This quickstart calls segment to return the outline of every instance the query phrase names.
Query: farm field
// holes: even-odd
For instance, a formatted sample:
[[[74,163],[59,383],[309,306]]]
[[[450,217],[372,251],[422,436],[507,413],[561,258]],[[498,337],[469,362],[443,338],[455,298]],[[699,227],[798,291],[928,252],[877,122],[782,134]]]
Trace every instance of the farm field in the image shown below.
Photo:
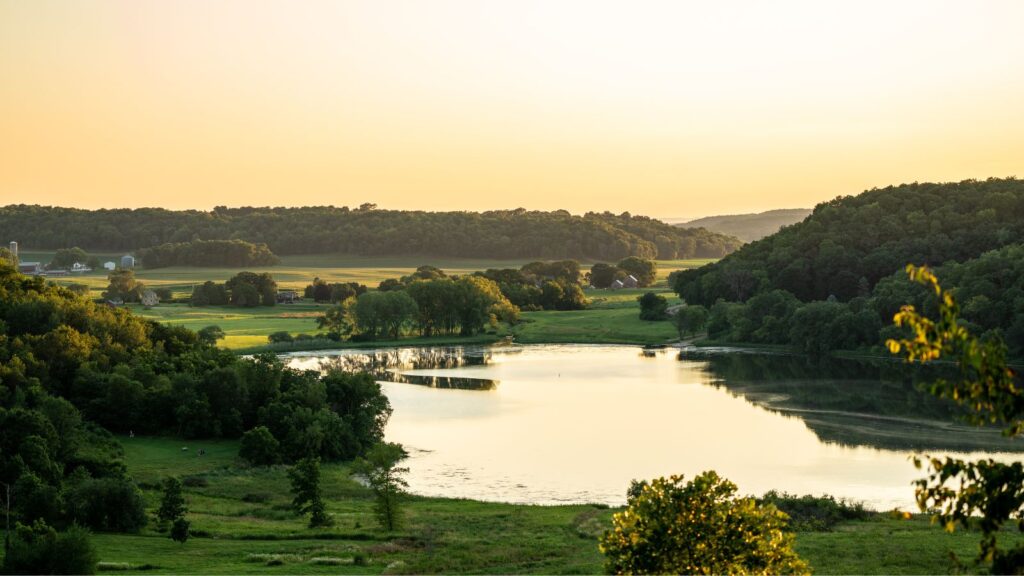
[[[347,255],[303,255],[281,257],[282,263],[276,266],[244,268],[248,271],[271,273],[280,288],[300,290],[310,283],[315,276],[330,282],[357,282],[373,287],[384,279],[399,277],[413,272],[416,267],[427,264],[441,268],[450,274],[465,274],[489,268],[520,267],[530,260],[500,260],[437,258],[426,256],[402,257],[371,257]],[[224,282],[243,268],[169,267],[151,270],[136,268],[136,278],[151,287],[169,287],[179,296],[190,294],[193,285],[208,281]],[[86,274],[53,278],[58,283],[81,283],[89,285],[97,294],[107,286],[106,271],[100,270]],[[659,261],[659,280],[664,280],[672,271],[700,266],[714,261],[713,259]],[[48,262],[53,256],[53,252],[22,250],[21,260]],[[121,254],[96,254],[103,261],[120,259]],[[587,270],[592,263],[580,263]]]
[[[376,528],[370,492],[351,478],[346,464],[323,465],[323,487],[328,510],[335,523],[331,528],[311,529],[289,509],[290,496],[284,467],[249,468],[236,459],[237,443],[230,441],[187,441],[158,438],[122,438],[129,472],[142,486],[150,514],[160,505],[157,484],[169,474],[183,478],[194,536],[184,544],[174,543],[151,522],[139,535],[94,534],[102,571],[162,573],[304,574],[345,573],[600,573],[603,562],[596,543],[616,510],[596,505],[533,506],[410,496],[406,502],[405,526],[391,535]],[[904,521],[882,513],[871,519],[840,524],[833,532],[797,532],[796,549],[817,574],[947,574],[950,569],[949,551],[969,562],[976,550],[978,534],[960,531],[949,535],[920,515]],[[968,563],[967,572],[978,571]],[[201,447],[207,455],[196,455]]]

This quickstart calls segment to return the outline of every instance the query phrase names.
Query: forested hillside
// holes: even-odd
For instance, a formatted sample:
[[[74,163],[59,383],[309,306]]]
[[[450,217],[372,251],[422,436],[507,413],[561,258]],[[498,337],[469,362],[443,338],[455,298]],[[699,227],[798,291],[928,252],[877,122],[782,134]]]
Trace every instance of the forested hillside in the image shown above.
[[[801,221],[813,212],[809,209],[799,208],[797,209],[778,209],[759,213],[712,216],[677,224],[675,226],[691,228],[703,228],[715,232],[736,237],[745,242],[751,242],[765,237],[778,231],[784,226],[794,224]]]
[[[921,289],[907,281],[901,269],[908,263],[934,266],[943,285],[955,289],[965,317],[981,332],[990,331],[1005,338],[1013,355],[1024,356],[1024,288],[1020,281],[1024,260],[1024,182],[1013,178],[940,184],[915,184],[872,190],[855,197],[842,197],[818,206],[807,220],[745,247],[715,264],[677,274],[671,281],[675,289],[689,304],[710,306],[709,332],[716,338],[734,341],[792,344],[813,352],[874,345],[891,332],[892,316],[903,303],[914,302],[928,309],[930,303]]]
[[[18,240],[24,248],[51,249],[77,246],[96,251],[123,251],[198,240],[242,240],[253,243],[265,243],[274,254],[343,253],[365,255],[416,255],[503,258],[563,258],[615,260],[630,256],[665,259],[719,257],[729,253],[742,244],[738,239],[700,229],[678,228],[650,218],[628,214],[592,213],[577,217],[565,211],[546,212],[519,210],[482,212],[431,212],[380,210],[368,205],[355,209],[331,207],[279,208],[216,208],[211,212],[152,209],[87,210],[23,205],[0,207],[0,229],[8,240]]]

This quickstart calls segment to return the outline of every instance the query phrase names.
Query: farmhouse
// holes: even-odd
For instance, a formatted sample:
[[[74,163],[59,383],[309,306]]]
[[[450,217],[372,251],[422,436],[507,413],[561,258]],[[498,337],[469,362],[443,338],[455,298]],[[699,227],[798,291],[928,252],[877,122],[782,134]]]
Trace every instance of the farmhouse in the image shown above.
[[[276,298],[276,302],[280,304],[291,304],[298,300],[299,296],[297,292],[291,290],[287,290],[278,292]]]
[[[623,286],[627,288],[638,288],[638,279],[632,275],[628,275],[627,277],[622,280]]]
[[[108,261],[103,264],[103,268],[109,271],[112,271],[116,269],[116,263],[112,261]]]
[[[616,279],[610,284],[609,288],[613,290],[623,289],[625,285],[624,285],[623,281]]]

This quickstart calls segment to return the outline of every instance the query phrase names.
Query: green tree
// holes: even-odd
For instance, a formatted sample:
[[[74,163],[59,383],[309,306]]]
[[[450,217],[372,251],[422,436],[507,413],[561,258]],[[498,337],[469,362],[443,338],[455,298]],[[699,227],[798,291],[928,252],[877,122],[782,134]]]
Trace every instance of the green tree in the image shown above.
[[[0,247],[0,262],[14,267],[17,267],[19,263],[18,257],[13,254],[7,247]]]
[[[626,273],[622,271],[616,266],[599,262],[594,264],[591,268],[589,276],[590,284],[596,288],[608,288],[614,280],[618,279],[625,278]]]
[[[217,341],[221,340],[225,338],[225,333],[218,325],[210,325],[212,326],[207,326],[201,329],[197,332],[197,336],[200,341],[210,345],[216,345]]]
[[[280,444],[266,426],[258,426],[244,433],[240,441],[239,456],[253,465],[262,466],[276,464],[280,459]]]
[[[310,514],[309,528],[328,526],[332,524],[331,518],[327,514],[320,487],[321,474],[320,469],[320,459],[315,457],[307,457],[299,461],[287,471],[293,495],[292,507],[298,513],[303,515]]]
[[[268,342],[273,343],[289,343],[294,341],[294,337],[290,333],[286,331],[278,331],[268,335]]]
[[[58,249],[48,266],[50,268],[69,268],[74,264],[86,264],[90,257],[83,249],[76,247],[68,249]]]
[[[401,499],[408,484],[401,475],[408,473],[408,469],[397,465],[408,456],[401,444],[381,442],[370,449],[365,457],[358,459],[353,465],[353,471],[366,478],[375,496],[375,513],[382,528],[389,532],[397,529],[402,525],[401,508]]]
[[[787,516],[770,504],[760,505],[754,498],[735,498],[736,486],[709,470],[686,484],[683,477],[677,475],[634,484],[629,493],[626,510],[612,516],[612,528],[601,537],[599,548],[605,556],[605,567],[609,573],[670,574],[784,574],[809,573],[809,569],[793,549],[793,535],[786,531]]]
[[[3,572],[7,574],[94,574],[96,570],[97,554],[90,540],[88,531],[74,525],[64,532],[58,532],[40,520],[29,526],[18,524],[6,550],[3,562]]]
[[[170,538],[175,541],[184,544],[190,536],[190,522],[182,517],[174,519],[170,532]]]
[[[937,301],[938,315],[934,320],[922,315],[911,305],[906,305],[894,316],[894,323],[910,332],[910,338],[890,339],[887,344],[892,354],[902,354],[907,362],[925,363],[941,359],[954,360],[959,366],[958,377],[952,380],[938,379],[931,387],[932,394],[952,400],[967,409],[967,420],[979,425],[991,423],[1003,426],[1004,435],[1014,437],[1024,432],[1024,392],[1015,382],[1015,373],[1007,366],[1005,345],[998,337],[982,340],[975,337],[961,324],[959,307],[952,294],[941,287],[936,277],[928,268],[908,265],[905,271],[912,280],[926,286]],[[921,511],[936,510],[936,519],[950,532],[959,524],[967,530],[978,515],[982,533],[978,561],[992,561],[992,573],[1015,574],[1024,570],[1024,544],[1005,550],[998,546],[997,536],[1003,524],[1013,519],[1024,530],[1024,467],[1020,462],[1004,463],[989,459],[967,461],[957,458],[915,457],[915,465],[928,467],[928,477],[915,482],[915,495]]]
[[[678,331],[680,339],[684,338],[686,334],[694,335],[705,327],[708,321],[709,313],[705,307],[698,305],[687,305],[679,309],[670,319],[673,325]]]
[[[157,517],[163,526],[173,522],[180,518],[183,518],[187,510],[186,504],[182,491],[182,485],[179,479],[175,477],[168,477],[163,482],[161,503],[157,513]]]
[[[144,285],[135,280],[134,271],[130,269],[119,269],[110,272],[108,276],[109,285],[103,293],[103,298],[110,300],[122,300],[126,302],[139,300],[141,293],[144,289]]]
[[[655,262],[651,260],[630,256],[618,262],[617,267],[624,272],[637,278],[639,288],[650,286],[656,281],[657,275],[657,266]]]
[[[662,296],[653,292],[648,292],[637,298],[640,305],[640,312],[639,317],[641,320],[654,321],[665,320],[667,307],[667,300]]]
[[[355,298],[346,298],[335,305],[328,308],[322,315],[317,317],[317,323],[319,328],[328,330],[329,333],[341,336],[347,336],[351,334],[355,326],[354,310]]]

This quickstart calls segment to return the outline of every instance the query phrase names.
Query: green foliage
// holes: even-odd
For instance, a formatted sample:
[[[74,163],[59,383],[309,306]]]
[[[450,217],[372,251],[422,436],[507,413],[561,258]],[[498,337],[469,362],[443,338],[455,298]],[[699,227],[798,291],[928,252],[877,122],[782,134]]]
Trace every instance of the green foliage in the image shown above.
[[[90,257],[86,251],[77,247],[67,249],[58,249],[53,257],[47,267],[53,269],[66,269],[72,267],[75,263],[84,265],[89,262]]]
[[[243,434],[240,442],[239,457],[254,465],[261,466],[276,464],[280,459],[280,444],[266,426],[258,426]]]
[[[162,524],[171,523],[179,519],[183,518],[187,511],[186,503],[182,491],[182,485],[180,480],[175,477],[169,477],[164,480],[162,487],[162,494],[160,506],[157,512],[157,517]]]
[[[365,477],[375,495],[375,512],[381,527],[388,532],[394,531],[402,525],[401,502],[407,484],[402,475],[408,473],[408,469],[397,465],[408,456],[400,444],[382,442],[370,449],[364,457],[357,460],[352,467],[354,472]]]
[[[0,246],[0,264],[6,264],[13,267],[17,267],[19,263],[19,258],[12,253],[8,247],[4,246]]]
[[[207,281],[202,284],[195,286],[189,302],[193,306],[220,306],[227,305],[230,301],[230,295],[225,285],[221,284],[217,284],[211,281]]]
[[[145,526],[147,519],[145,512],[145,505],[140,492],[130,480],[121,478],[91,478],[80,480],[68,489],[66,496],[68,518],[77,524],[102,532],[137,532]]]
[[[190,522],[183,517],[178,517],[173,521],[169,535],[172,540],[183,544],[187,541],[190,535]]]
[[[609,288],[614,281],[624,279],[627,274],[615,266],[605,263],[599,262],[592,265],[589,274],[589,280],[591,285],[596,288],[604,289]]]
[[[194,240],[189,242],[167,243],[138,251],[139,258],[144,268],[151,269],[172,266],[224,267],[271,266],[279,263],[280,259],[270,251],[266,244],[255,244],[239,240]]]
[[[654,261],[647,259],[632,256],[621,260],[617,263],[617,268],[626,274],[634,276],[637,279],[638,287],[647,287],[652,285],[656,281],[657,275],[657,266]]]
[[[280,331],[269,334],[267,338],[269,343],[285,343],[294,341],[294,337],[290,333],[286,331]]]
[[[751,498],[735,498],[736,486],[710,470],[685,483],[682,475],[656,479],[631,488],[626,510],[613,516],[611,529],[601,538],[600,549],[605,555],[605,567],[609,573],[690,574],[807,573],[809,569],[793,550],[793,535],[786,531],[786,515],[769,504],[762,505]]]
[[[653,292],[648,292],[636,298],[640,305],[640,312],[639,316],[641,320],[654,321],[664,320],[666,316],[666,312],[668,305],[665,297]]]
[[[686,334],[694,335],[705,327],[707,323],[709,314],[708,310],[704,307],[699,305],[689,305],[681,307],[669,319],[678,332],[680,339],[684,338]]]
[[[134,275],[134,271],[129,269],[119,269],[110,272],[108,276],[109,285],[103,293],[103,298],[109,300],[121,300],[125,302],[138,302],[145,288],[143,284],[136,281]]]
[[[96,570],[97,554],[90,540],[88,531],[75,525],[62,532],[58,532],[40,520],[29,526],[18,523],[15,532],[5,553],[3,564],[3,572],[7,574],[94,574]]]
[[[763,505],[770,504],[787,515],[789,528],[796,531],[829,531],[839,524],[845,522],[868,519],[872,513],[861,504],[829,496],[797,495],[774,491],[769,491],[757,501]]]
[[[288,470],[288,476],[291,483],[291,491],[293,495],[292,507],[299,515],[310,515],[309,528],[328,526],[333,523],[331,519],[327,514],[320,487],[320,458],[303,458]]]
[[[403,290],[367,292],[359,296],[356,300],[353,310],[356,327],[361,335],[370,340],[381,338],[398,339],[410,328],[415,318],[417,311],[416,301]]]
[[[1005,345],[997,338],[981,340],[973,336],[960,322],[960,309],[953,295],[940,286],[936,277],[928,268],[908,265],[905,271],[912,280],[927,287],[939,303],[937,318],[933,320],[921,314],[911,305],[906,305],[894,316],[894,323],[909,330],[910,337],[887,341],[891,353],[904,355],[906,361],[925,363],[943,358],[955,360],[960,372],[954,380],[939,379],[932,386],[932,392],[938,396],[951,399],[967,408],[969,420],[979,425],[991,423],[1001,425],[1005,435],[1013,437],[1024,433],[1024,393],[1015,381],[1015,373],[1007,366]],[[952,532],[958,523],[968,529],[973,523],[972,516],[980,515],[981,540],[978,561],[992,561],[995,573],[1017,573],[1024,569],[1024,545],[1007,550],[999,547],[997,537],[1003,524],[1013,519],[1024,532],[1024,466],[1020,462],[1002,463],[989,458],[973,462],[950,457],[927,457],[914,459],[919,468],[926,462],[929,469],[928,477],[916,481],[915,495],[922,510],[937,510],[936,519]]]
[[[562,210],[550,212],[515,210],[483,212],[418,212],[340,207],[272,208],[215,208],[211,212],[152,209],[88,211],[75,209],[16,205],[0,208],[0,228],[26,245],[57,248],[53,230],[61,230],[60,242],[97,250],[122,251],[173,242],[187,242],[196,238],[215,239],[238,239],[254,243],[266,243],[275,254],[347,253],[381,256],[419,254],[435,256],[510,258],[582,258],[598,260],[616,260],[629,256],[668,259],[721,257],[741,245],[737,239],[701,229],[679,228],[648,217],[594,212],[579,217]]]
[[[217,341],[221,340],[225,338],[225,333],[218,325],[210,325],[212,326],[207,326],[197,331],[197,336],[200,341],[210,345],[216,345]]]
[[[314,279],[312,284],[306,286],[304,290],[304,297],[312,299],[317,302],[322,303],[327,302],[336,303],[343,302],[349,298],[355,297],[367,291],[367,286],[355,282],[339,283],[328,283],[318,277]]]

